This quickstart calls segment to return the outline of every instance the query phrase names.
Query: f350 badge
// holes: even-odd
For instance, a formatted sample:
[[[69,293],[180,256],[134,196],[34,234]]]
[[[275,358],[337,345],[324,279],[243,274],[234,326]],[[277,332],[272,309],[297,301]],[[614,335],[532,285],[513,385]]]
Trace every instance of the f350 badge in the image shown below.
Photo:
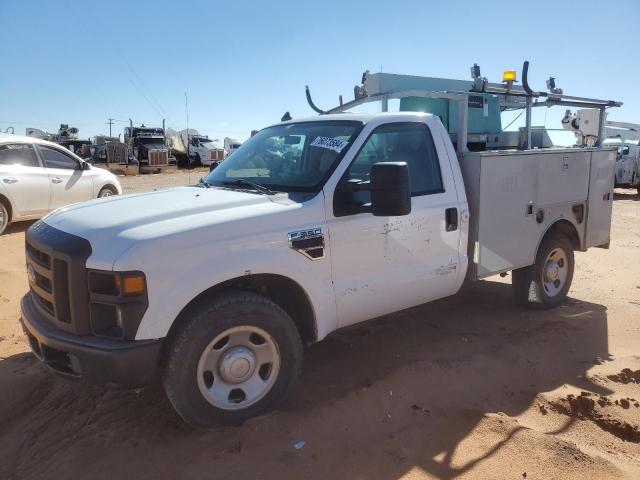
[[[289,247],[304,255],[311,260],[318,260],[324,258],[324,237],[322,228],[318,227],[288,233]]]

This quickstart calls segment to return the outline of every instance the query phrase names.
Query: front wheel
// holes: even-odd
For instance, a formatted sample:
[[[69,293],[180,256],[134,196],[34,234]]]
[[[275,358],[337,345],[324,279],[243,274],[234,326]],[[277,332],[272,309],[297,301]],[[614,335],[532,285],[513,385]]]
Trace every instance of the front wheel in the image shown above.
[[[2,201],[0,201],[0,235],[2,235],[8,226],[10,222],[10,219],[8,210]]]
[[[538,251],[535,264],[531,266],[518,269],[512,272],[512,285],[514,297],[518,304],[532,308],[547,309],[559,306],[565,299],[571,285],[574,271],[574,260],[573,247],[567,236],[555,234],[544,239]]]
[[[167,348],[163,374],[163,385],[169,399],[178,413],[185,421],[198,428],[212,428],[221,423],[239,423],[271,408],[291,390],[300,373],[302,365],[302,345],[297,329],[288,314],[272,301],[256,293],[236,291],[224,293],[202,303],[194,309],[183,325],[171,337]]]
[[[103,198],[115,195],[117,195],[117,193],[113,187],[106,185],[108,186],[104,186],[99,192],[97,198]]]

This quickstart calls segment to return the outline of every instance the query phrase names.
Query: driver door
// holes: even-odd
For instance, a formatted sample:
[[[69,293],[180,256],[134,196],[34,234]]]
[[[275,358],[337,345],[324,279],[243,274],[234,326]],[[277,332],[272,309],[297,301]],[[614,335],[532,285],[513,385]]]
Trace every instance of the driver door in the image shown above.
[[[41,145],[37,145],[38,151],[47,170],[51,187],[50,209],[55,209],[63,206],[88,200],[94,198],[93,189],[93,182],[91,170],[81,170],[81,162],[69,154],[57,148]]]
[[[334,194],[333,216],[329,210],[327,217],[330,240],[333,283],[340,327],[417,305],[455,293],[459,287],[460,243],[460,230],[457,225],[447,224],[447,218],[453,218],[452,210],[458,212],[459,202],[451,175],[441,175],[450,170],[446,153],[438,154],[428,126],[423,123],[386,123],[374,129],[338,184]],[[390,161],[406,162],[409,167],[412,202],[412,212],[406,216],[390,217],[377,217],[369,213],[351,213],[343,207],[343,203],[364,205],[370,201],[370,192],[343,193],[339,185],[350,180],[368,181],[371,167],[374,163]]]

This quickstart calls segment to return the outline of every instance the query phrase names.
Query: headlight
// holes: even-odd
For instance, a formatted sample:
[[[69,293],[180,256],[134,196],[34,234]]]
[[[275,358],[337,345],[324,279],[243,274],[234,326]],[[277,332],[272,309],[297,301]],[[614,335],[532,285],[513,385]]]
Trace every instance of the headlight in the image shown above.
[[[143,272],[113,272],[91,271],[89,274],[89,292],[100,295],[119,296],[138,295],[146,292],[146,280]]]
[[[92,332],[97,336],[119,339],[134,339],[140,322],[148,306],[148,301],[145,275],[140,271],[126,272],[115,272],[90,270],[88,276],[90,303],[90,321]]]

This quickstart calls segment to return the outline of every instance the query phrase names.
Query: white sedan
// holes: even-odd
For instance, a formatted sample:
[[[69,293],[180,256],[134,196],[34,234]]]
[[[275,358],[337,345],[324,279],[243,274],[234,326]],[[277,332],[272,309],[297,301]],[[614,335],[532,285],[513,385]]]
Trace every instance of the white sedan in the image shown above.
[[[97,198],[121,194],[122,190],[118,178],[106,170],[92,166],[68,150],[54,143],[33,138],[14,135],[1,135],[0,140],[0,235],[11,222],[38,218],[52,210],[70,204]]]

